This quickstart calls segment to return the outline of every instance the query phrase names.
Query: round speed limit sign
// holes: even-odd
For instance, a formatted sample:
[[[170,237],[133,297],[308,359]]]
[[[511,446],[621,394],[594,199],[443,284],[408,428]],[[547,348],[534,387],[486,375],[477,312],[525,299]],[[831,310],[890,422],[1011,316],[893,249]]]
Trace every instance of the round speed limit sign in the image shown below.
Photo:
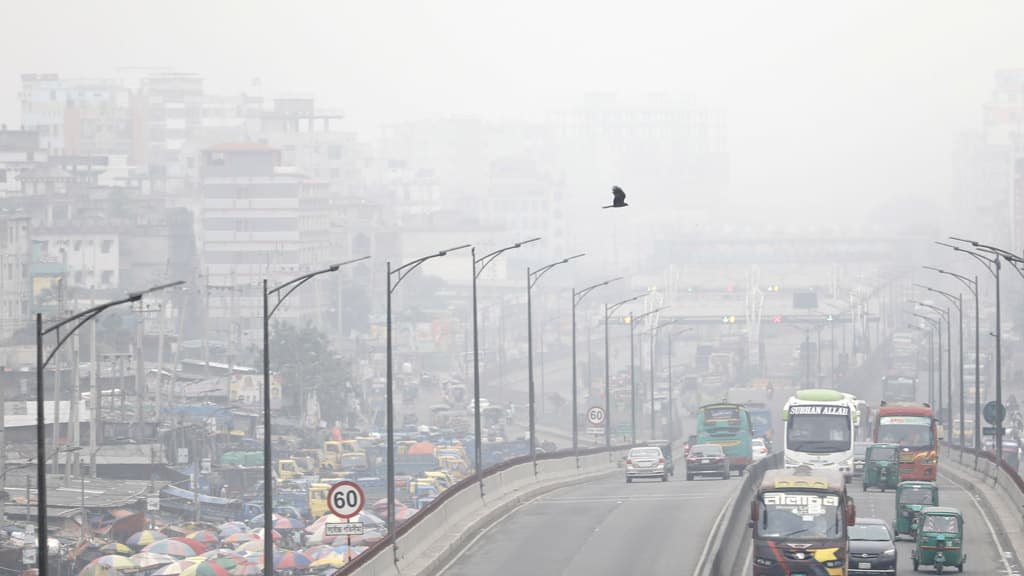
[[[600,407],[591,407],[588,412],[588,421],[590,424],[595,426],[603,424],[605,420],[605,410]]]
[[[351,518],[357,515],[362,511],[365,501],[365,497],[363,491],[356,483],[349,481],[340,481],[332,486],[329,491],[327,497],[327,501],[328,507],[332,513],[340,518],[345,519]]]

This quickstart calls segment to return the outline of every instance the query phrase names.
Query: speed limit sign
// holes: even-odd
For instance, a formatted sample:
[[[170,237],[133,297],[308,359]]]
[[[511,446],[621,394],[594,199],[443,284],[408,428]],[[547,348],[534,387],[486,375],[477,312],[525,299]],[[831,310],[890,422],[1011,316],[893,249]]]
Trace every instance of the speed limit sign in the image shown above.
[[[605,420],[605,410],[600,407],[591,407],[588,412],[588,422],[592,425],[597,426],[603,424]]]
[[[351,518],[357,515],[362,511],[365,501],[365,497],[363,491],[356,483],[349,481],[340,481],[332,486],[329,491],[327,497],[327,501],[328,507],[332,513],[340,518],[345,519]]]

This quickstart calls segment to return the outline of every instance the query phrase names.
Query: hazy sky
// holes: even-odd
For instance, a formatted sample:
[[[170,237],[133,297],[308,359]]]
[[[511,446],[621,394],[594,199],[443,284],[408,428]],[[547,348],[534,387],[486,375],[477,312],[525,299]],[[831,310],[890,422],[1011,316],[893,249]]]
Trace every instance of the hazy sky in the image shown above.
[[[0,121],[17,124],[19,74],[26,72],[111,76],[119,67],[164,66],[203,74],[214,91],[240,92],[254,76],[262,79],[265,94],[309,94],[344,111],[360,125],[449,113],[513,117],[573,104],[589,91],[612,91],[629,100],[657,91],[689,93],[700,104],[725,110],[730,123],[733,195],[779,211],[810,203],[831,211],[853,211],[891,196],[944,199],[949,194],[951,139],[958,129],[977,126],[997,68],[1024,66],[1024,3],[946,0],[890,1],[617,2],[552,0],[293,1],[245,0],[105,1],[3,0],[5,28],[0,44]]]

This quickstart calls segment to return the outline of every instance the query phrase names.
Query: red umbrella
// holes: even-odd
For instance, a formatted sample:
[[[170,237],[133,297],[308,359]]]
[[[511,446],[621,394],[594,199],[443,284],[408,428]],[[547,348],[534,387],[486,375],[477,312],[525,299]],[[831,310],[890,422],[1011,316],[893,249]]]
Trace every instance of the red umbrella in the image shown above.
[[[201,530],[199,531],[193,532],[187,535],[187,538],[194,540],[204,545],[208,549],[216,547],[219,541],[217,533],[211,530]]]

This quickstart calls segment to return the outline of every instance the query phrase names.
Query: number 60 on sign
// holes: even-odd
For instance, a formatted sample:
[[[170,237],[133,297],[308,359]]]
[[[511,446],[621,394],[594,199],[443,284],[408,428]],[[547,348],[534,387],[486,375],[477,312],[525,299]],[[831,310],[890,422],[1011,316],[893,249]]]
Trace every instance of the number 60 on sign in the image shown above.
[[[347,519],[358,515],[362,510],[364,505],[365,499],[363,491],[356,483],[349,481],[342,481],[333,485],[330,489],[327,496],[327,501],[328,507],[333,514],[342,519]]]

